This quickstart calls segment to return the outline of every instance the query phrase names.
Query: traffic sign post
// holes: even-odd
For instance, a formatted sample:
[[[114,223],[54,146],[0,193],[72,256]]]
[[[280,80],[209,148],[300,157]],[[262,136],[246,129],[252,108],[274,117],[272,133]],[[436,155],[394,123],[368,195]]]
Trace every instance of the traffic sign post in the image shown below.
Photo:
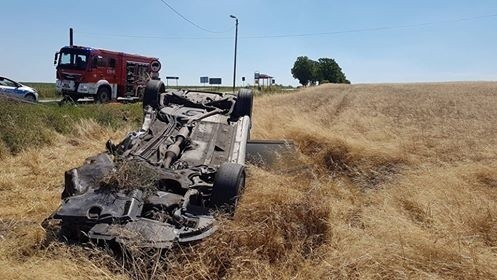
[[[169,80],[175,80],[176,82],[176,86],[178,86],[178,83],[179,77],[167,76],[166,79],[166,86],[169,86],[168,83]]]
[[[209,77],[205,76],[206,77],[200,77],[200,83],[204,85],[204,86],[209,83]]]
[[[222,83],[222,78],[209,78],[209,84],[212,85],[221,85]]]

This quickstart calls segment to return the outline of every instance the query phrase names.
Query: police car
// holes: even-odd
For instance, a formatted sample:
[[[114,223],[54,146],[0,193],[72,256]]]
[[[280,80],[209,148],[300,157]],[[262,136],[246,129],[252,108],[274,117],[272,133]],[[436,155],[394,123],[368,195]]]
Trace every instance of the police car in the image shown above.
[[[38,94],[35,89],[21,84],[12,80],[0,76],[0,95],[11,97],[18,98],[33,102],[38,102]]]

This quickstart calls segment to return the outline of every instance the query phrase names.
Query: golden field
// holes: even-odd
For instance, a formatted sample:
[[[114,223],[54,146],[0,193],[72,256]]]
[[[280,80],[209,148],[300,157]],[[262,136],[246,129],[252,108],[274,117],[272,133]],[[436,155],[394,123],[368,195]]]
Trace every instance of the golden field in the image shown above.
[[[39,224],[58,206],[64,171],[82,163],[85,158],[102,150],[107,138],[120,139],[126,132],[107,129],[90,120],[80,121],[72,135],[58,135],[52,146],[29,149],[14,156],[0,154],[0,279],[134,279],[138,278],[203,279],[497,279],[497,83],[470,83],[346,85],[326,85],[302,90],[298,92],[257,97],[255,101],[252,139],[292,139],[298,148],[300,159],[308,168],[294,169],[291,173],[250,167],[247,187],[233,220],[222,220],[219,232],[204,242],[160,255],[135,253],[130,260],[115,259],[101,249],[60,243],[46,234]]]

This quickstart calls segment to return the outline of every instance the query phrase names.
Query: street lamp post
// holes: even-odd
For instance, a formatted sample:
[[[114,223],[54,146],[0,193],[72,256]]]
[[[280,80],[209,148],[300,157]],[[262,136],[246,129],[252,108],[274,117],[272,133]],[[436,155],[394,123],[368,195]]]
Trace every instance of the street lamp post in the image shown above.
[[[239,21],[237,17],[233,15],[230,15],[231,18],[235,19],[236,24],[235,35],[235,45],[234,58],[234,62],[233,81],[233,93],[235,92],[236,84],[236,74],[237,56],[237,43],[238,31],[238,27]]]

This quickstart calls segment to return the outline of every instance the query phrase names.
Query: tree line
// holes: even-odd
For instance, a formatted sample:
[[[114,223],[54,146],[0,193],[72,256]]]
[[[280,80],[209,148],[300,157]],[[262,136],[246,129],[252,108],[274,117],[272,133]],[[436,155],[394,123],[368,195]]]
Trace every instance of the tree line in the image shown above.
[[[341,83],[350,84],[350,81],[346,77],[341,68],[335,60],[330,58],[321,58],[316,61],[310,59],[306,56],[299,56],[295,62],[291,72],[294,78],[299,80],[299,83],[304,86],[311,85],[327,83]]]

